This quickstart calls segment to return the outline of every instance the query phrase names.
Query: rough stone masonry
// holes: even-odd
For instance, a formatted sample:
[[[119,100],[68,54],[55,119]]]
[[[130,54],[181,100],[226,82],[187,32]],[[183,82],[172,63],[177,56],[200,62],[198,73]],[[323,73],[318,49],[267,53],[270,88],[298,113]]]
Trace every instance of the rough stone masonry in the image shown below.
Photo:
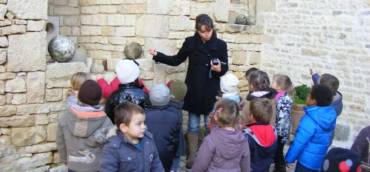
[[[369,35],[370,5],[368,0],[311,0],[307,1],[291,0],[47,0],[0,0],[0,171],[66,171],[65,167],[60,166],[56,149],[55,138],[57,125],[55,120],[65,109],[64,102],[69,85],[69,78],[74,72],[85,71],[95,74],[105,74],[107,78],[111,78],[115,62],[124,57],[123,51],[125,46],[131,42],[138,42],[146,51],[150,46],[166,53],[176,53],[186,36],[194,34],[194,17],[202,12],[212,16],[216,22],[218,36],[225,40],[228,44],[230,68],[240,79],[240,88],[243,93],[247,90],[247,83],[242,75],[250,67],[260,67],[271,75],[278,73],[288,74],[292,78],[295,85],[310,84],[309,67],[321,73],[332,73],[341,80],[340,90],[344,97],[344,110],[338,121],[335,144],[349,147],[360,129],[369,124],[370,104],[370,61],[368,56],[370,45]],[[57,63],[52,61],[46,51],[47,41],[46,23],[50,16],[58,18],[59,34],[66,35],[75,41],[81,53],[86,54],[92,62],[92,67],[82,62]],[[148,53],[143,53],[139,61],[142,72],[142,77],[147,85],[185,77],[186,63],[175,68],[153,63]],[[241,14],[245,15],[251,21],[251,25],[234,25],[235,17]],[[108,60],[108,72],[104,71],[102,60]]]

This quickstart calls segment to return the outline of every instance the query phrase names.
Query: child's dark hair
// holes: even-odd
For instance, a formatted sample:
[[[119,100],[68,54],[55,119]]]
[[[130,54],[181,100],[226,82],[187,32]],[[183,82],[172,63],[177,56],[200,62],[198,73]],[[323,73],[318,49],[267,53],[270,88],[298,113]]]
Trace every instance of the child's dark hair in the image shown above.
[[[236,127],[236,124],[238,124],[240,116],[239,113],[239,108],[238,104],[234,101],[229,99],[221,99],[215,103],[215,109],[213,113],[216,113],[213,115],[217,115],[218,119],[218,122],[221,126]]]
[[[254,91],[265,91],[269,89],[270,87],[270,81],[267,73],[261,70],[258,70],[251,73],[249,79],[249,84],[253,86]]]
[[[214,29],[214,25],[212,20],[211,17],[206,14],[200,14],[196,17],[195,21],[196,19],[195,23],[196,21],[195,25],[195,29],[198,31],[202,29],[200,28],[203,26],[205,26],[206,30],[210,31],[210,30]]]
[[[333,95],[335,95],[339,87],[339,81],[334,75],[328,74],[323,74],[322,76],[321,74],[320,80],[320,84],[327,86],[331,91]]]
[[[258,69],[254,67],[252,67],[248,69],[245,73],[245,77],[249,83],[250,80],[251,79],[249,79],[252,72],[259,70]]]
[[[250,101],[250,112],[253,116],[255,119],[257,123],[265,124],[269,124],[275,112],[274,104],[273,100],[265,98],[256,98]]]
[[[312,87],[310,95],[311,99],[316,100],[317,104],[317,106],[327,106],[331,104],[333,97],[331,90],[326,86],[321,84],[317,85],[315,85]]]
[[[131,122],[132,116],[136,113],[144,114],[144,110],[138,105],[127,101],[125,102],[124,102],[115,107],[114,112],[114,122],[116,125],[118,129],[121,123],[128,125]]]

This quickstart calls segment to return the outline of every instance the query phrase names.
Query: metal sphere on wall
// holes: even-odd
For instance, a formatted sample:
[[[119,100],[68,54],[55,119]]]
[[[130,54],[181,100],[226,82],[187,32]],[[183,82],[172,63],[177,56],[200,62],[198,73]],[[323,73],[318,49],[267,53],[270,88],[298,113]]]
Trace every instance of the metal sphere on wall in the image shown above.
[[[66,62],[70,61],[73,57],[75,53],[76,49],[75,43],[70,39],[64,36],[62,36],[58,35],[51,40],[48,46],[48,49],[49,53],[54,60],[60,62]]]
[[[129,44],[125,46],[124,50],[124,54],[126,58],[136,59],[140,57],[143,51],[142,48],[139,43],[133,42],[129,43]]]

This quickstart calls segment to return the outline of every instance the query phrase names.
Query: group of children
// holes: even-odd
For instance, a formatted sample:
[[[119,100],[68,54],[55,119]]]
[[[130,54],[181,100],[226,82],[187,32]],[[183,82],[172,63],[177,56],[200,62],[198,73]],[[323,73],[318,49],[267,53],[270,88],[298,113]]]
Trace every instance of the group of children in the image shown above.
[[[249,84],[249,93],[244,99],[240,96],[238,90],[239,79],[231,73],[225,74],[221,79],[221,95],[209,116],[208,132],[199,148],[192,168],[193,172],[213,171],[228,172],[267,172],[273,163],[276,172],[283,172],[297,160],[296,172],[315,171],[326,171],[336,169],[341,172],[359,170],[359,159],[356,154],[349,153],[342,149],[332,150],[326,155],[333,138],[336,121],[342,110],[342,95],[338,92],[339,80],[334,76],[329,74],[319,75],[313,74],[314,84],[307,99],[305,111],[292,142],[286,155],[284,157],[284,145],[289,142],[291,126],[291,110],[293,102],[291,96],[293,85],[289,77],[285,75],[274,75],[271,84],[267,73],[252,67],[245,76]],[[155,84],[148,90],[139,78],[140,70],[137,62],[128,59],[119,61],[115,69],[117,76],[109,85],[103,78],[98,78],[96,82],[86,73],[79,72],[73,75],[71,81],[72,89],[67,99],[67,111],[59,117],[57,144],[61,161],[67,164],[69,171],[98,171],[102,172],[125,171],[178,171],[180,157],[186,153],[185,148],[184,134],[182,130],[182,101],[186,92],[186,85],[180,81],[176,81],[165,84]],[[335,154],[348,153],[339,160]],[[336,163],[330,163],[334,157]],[[347,159],[352,160],[350,164]]]

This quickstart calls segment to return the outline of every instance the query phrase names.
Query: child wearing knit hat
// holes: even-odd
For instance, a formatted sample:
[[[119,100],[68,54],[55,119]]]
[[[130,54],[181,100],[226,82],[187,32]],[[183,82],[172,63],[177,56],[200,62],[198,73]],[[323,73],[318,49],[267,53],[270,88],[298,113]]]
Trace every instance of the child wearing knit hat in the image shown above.
[[[173,161],[176,157],[178,152],[178,148],[180,143],[181,137],[183,137],[182,130],[182,109],[175,107],[170,104],[170,89],[164,84],[156,84],[152,86],[149,92],[149,98],[152,105],[145,108],[146,120],[146,124],[149,131],[153,134],[157,149],[165,171],[170,171]]]
[[[105,105],[105,111],[113,123],[114,121],[114,108],[118,105],[122,103],[127,101],[144,107],[146,96],[143,90],[141,85],[137,82],[140,74],[140,70],[138,65],[135,61],[127,59],[119,61],[116,65],[115,69],[117,77],[120,82],[118,89],[111,94],[107,101]]]
[[[228,73],[221,77],[220,84],[220,86],[222,94],[222,98],[230,99],[236,102],[236,103],[240,103],[241,99],[240,95],[239,94],[238,83],[239,85],[239,80],[232,72],[228,72]]]
[[[342,148],[332,148],[327,154],[325,158],[324,162],[321,168],[321,172],[361,172],[361,160],[359,156],[354,152],[348,149]]]
[[[127,77],[126,73],[130,73],[133,68],[130,67],[126,68],[127,66],[131,66],[132,63],[126,61],[129,60],[138,65],[138,63],[134,60],[130,59],[126,59],[126,60],[120,60],[117,64],[115,70],[116,75],[118,75],[109,83],[107,82],[102,75],[98,75],[96,80],[97,80],[98,83],[102,90],[102,94],[103,98],[108,99],[112,93],[119,89],[119,85],[123,83],[121,81],[119,78],[124,79],[121,77]],[[146,93],[148,93],[148,88],[145,87],[143,80],[142,80],[138,78],[136,82],[144,91]]]
[[[69,170],[74,171],[96,171],[98,170],[102,147],[108,138],[107,133],[113,126],[112,122],[108,119],[103,109],[103,106],[99,104],[101,97],[101,90],[98,84],[92,80],[86,80],[80,87],[77,95],[78,101],[67,103],[67,111],[58,118],[57,142],[57,146],[61,161],[67,165]]]

